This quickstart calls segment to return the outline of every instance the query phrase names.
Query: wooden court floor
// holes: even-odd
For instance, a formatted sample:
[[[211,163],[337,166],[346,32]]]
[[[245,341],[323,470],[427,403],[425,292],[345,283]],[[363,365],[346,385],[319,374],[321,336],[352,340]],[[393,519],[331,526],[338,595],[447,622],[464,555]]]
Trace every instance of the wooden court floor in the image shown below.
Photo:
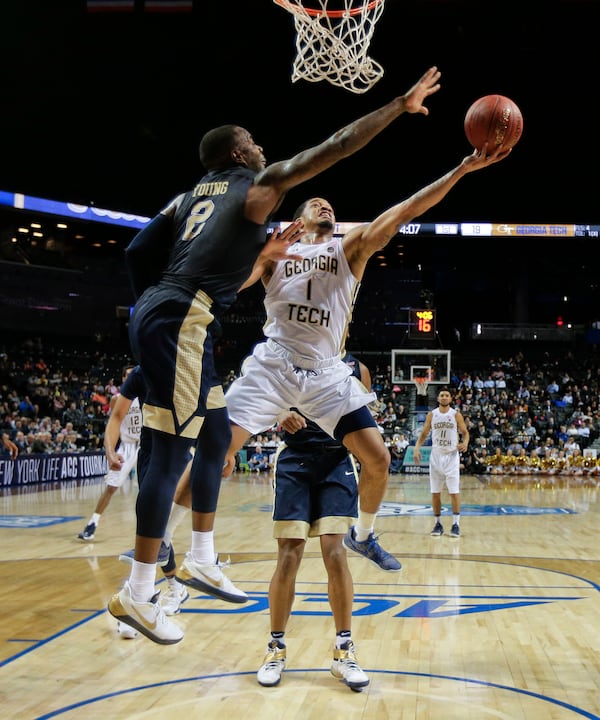
[[[278,688],[262,688],[254,677],[263,657],[269,630],[267,594],[277,549],[271,535],[271,490],[268,476],[236,475],[222,484],[215,540],[221,559],[230,557],[229,577],[251,597],[246,605],[231,605],[195,592],[175,620],[186,632],[180,644],[162,647],[140,636],[126,641],[117,634],[115,621],[106,611],[106,603],[128,575],[128,567],[116,559],[119,553],[133,546],[135,481],[115,495],[91,544],[76,540],[102,491],[102,478],[80,484],[70,481],[50,486],[30,486],[0,494],[1,599],[0,634],[0,715],[6,719],[167,720],[186,718],[252,720],[323,720],[326,716],[355,720],[569,720],[600,717],[600,491],[593,478],[520,477],[462,478],[462,538],[429,537],[432,525],[427,476],[393,475],[376,525],[382,544],[402,560],[403,572],[387,575],[356,555],[350,559],[356,587],[353,632],[358,658],[372,682],[363,692],[353,692],[328,673],[334,634],[327,601],[326,577],[315,540],[309,542],[298,580],[296,600],[286,636],[289,663]],[[179,557],[189,548],[190,527],[187,519],[178,527],[174,544]]]

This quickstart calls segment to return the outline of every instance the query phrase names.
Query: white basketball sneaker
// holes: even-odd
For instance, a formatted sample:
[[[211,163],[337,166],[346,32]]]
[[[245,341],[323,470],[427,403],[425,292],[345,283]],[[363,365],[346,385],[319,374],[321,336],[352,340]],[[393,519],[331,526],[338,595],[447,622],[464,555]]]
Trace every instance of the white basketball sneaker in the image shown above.
[[[248,596],[240,590],[226,577],[221,568],[222,564],[218,562],[211,564],[198,564],[193,559],[189,551],[176,575],[178,581],[217,598],[234,603],[244,603],[248,601]]]
[[[123,622],[119,621],[117,623],[117,631],[121,638],[126,639],[133,639],[137,637],[138,633],[133,627],[129,626]]]
[[[174,579],[173,581],[168,583],[168,589],[164,596],[162,596],[160,602],[164,611],[167,616],[172,616],[179,613],[182,605],[188,600],[190,596],[187,587]]]
[[[108,609],[112,616],[130,626],[158,644],[173,644],[183,640],[184,632],[176,625],[168,619],[158,600],[160,592],[156,593],[150,601],[142,602],[134,601],[131,596],[131,589],[127,581],[122,590],[111,598],[108,604]]]

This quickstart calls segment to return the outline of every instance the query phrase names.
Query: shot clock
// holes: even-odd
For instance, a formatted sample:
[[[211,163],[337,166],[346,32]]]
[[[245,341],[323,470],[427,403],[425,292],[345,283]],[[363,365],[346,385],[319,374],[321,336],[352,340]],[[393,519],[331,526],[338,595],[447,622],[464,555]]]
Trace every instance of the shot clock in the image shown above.
[[[436,335],[436,309],[428,308],[426,309],[410,309],[409,314],[409,329],[408,334],[410,338],[417,339],[433,339]]]

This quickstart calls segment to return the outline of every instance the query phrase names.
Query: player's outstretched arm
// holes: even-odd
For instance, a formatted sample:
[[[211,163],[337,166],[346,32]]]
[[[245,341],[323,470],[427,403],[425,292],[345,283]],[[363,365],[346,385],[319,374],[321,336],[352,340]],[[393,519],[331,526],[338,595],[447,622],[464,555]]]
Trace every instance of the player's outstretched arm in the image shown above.
[[[407,93],[397,97],[389,103],[341,128],[322,143],[299,153],[289,160],[276,163],[267,167],[257,179],[257,184],[276,184],[281,192],[285,192],[300,183],[313,177],[342,159],[348,157],[364,147],[377,135],[404,112],[428,114],[428,110],[423,104],[426,98],[440,89],[439,81],[441,74],[436,67],[431,67]]]
[[[361,262],[365,263],[377,251],[385,247],[393,236],[397,234],[400,225],[410,222],[440,202],[458,182],[461,178],[470,173],[487,167],[503,160],[511,153],[511,149],[500,146],[492,154],[487,155],[487,145],[480,151],[476,150],[464,158],[457,166],[435,181],[415,193],[410,197],[385,211],[372,222],[348,233],[344,240],[347,256],[355,273],[359,271]]]
[[[441,74],[437,67],[433,66],[404,94],[397,97],[387,104],[341,128],[320,144],[302,151],[289,159],[271,164],[258,174],[255,180],[255,189],[248,199],[246,207],[246,216],[258,222],[264,221],[265,211],[267,215],[274,211],[287,191],[312,178],[332,166],[340,160],[353,154],[365,146],[377,135],[403,113],[429,115],[429,110],[424,104],[425,100],[440,89],[439,81]]]

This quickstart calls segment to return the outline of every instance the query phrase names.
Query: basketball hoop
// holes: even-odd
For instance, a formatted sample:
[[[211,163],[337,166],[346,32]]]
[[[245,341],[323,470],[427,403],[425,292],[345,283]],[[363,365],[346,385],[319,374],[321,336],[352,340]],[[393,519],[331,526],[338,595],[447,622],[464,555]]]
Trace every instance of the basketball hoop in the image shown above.
[[[375,26],[384,9],[385,0],[317,0],[273,0],[294,16],[297,54],[293,64],[292,83],[302,79],[312,82],[326,81],[360,95],[370,89],[382,76],[384,71],[381,65],[370,58],[367,53]],[[310,3],[313,7],[305,7],[303,3]],[[335,5],[340,9],[328,7]]]

